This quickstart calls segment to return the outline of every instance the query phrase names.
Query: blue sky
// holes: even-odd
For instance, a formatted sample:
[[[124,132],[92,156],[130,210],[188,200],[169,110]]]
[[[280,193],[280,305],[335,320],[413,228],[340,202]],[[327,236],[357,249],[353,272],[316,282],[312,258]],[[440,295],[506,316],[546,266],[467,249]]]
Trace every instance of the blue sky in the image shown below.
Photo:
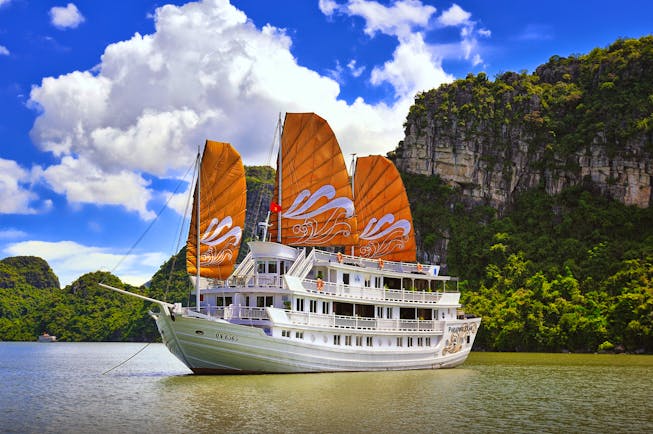
[[[180,228],[188,183],[183,180],[198,148],[207,139],[231,142],[240,152],[246,164],[269,164],[278,113],[312,110],[330,121],[345,154],[386,154],[404,137],[402,125],[415,94],[472,73],[486,72],[491,78],[503,71],[530,71],[554,55],[584,54],[596,47],[605,47],[619,37],[639,37],[653,33],[653,3],[647,0],[621,2],[595,1],[564,2],[403,0],[399,1],[335,0],[209,0],[196,2],[135,0],[81,1],[0,0],[0,256],[33,255],[47,259],[64,286],[88,271],[108,270],[132,284],[143,284],[179,246]]]

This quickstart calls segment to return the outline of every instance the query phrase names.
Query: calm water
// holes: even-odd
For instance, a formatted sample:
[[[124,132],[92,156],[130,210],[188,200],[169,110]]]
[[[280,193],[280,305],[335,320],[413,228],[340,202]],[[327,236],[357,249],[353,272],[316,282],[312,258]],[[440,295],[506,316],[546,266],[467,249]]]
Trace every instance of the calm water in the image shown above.
[[[144,344],[112,343],[59,343],[49,344],[0,342],[0,432],[150,432],[154,433],[221,432],[301,433],[318,432],[405,432],[653,432],[653,356],[485,353],[473,353],[463,367],[450,370],[405,372],[283,375],[237,376],[194,376],[160,344],[152,344],[121,366],[103,374],[143,348]]]

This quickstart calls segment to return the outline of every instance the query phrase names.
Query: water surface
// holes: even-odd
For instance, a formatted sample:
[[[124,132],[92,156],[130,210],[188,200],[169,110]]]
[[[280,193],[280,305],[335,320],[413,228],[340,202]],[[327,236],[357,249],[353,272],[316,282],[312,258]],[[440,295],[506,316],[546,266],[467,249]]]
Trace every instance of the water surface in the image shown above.
[[[296,433],[325,432],[453,432],[653,432],[653,356],[490,353],[473,353],[463,367],[447,370],[368,373],[347,373],[235,376],[194,376],[160,344],[151,344],[131,359],[145,344],[117,343],[56,343],[52,344],[0,342],[0,432],[142,432],[146,433],[227,432]]]

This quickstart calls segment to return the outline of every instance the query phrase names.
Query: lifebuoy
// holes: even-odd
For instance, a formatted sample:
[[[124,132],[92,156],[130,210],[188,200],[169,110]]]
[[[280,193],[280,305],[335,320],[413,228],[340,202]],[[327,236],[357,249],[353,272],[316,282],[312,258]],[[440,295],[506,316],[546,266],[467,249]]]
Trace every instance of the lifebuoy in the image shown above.
[[[318,291],[322,291],[324,287],[324,283],[322,279],[318,278],[317,281],[317,287]]]
[[[383,269],[384,267],[384,263],[383,259],[379,258],[378,262],[379,268],[379,269]]]
[[[343,256],[341,252],[338,252],[337,255],[337,259],[339,263],[342,263],[343,261]]]

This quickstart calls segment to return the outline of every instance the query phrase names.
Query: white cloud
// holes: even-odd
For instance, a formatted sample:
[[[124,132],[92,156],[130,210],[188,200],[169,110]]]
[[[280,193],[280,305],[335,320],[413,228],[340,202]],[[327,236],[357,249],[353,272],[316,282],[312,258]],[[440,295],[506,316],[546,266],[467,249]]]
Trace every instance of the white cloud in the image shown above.
[[[386,7],[372,1],[356,0],[340,5],[333,1],[320,1],[320,8],[326,14],[340,14],[364,17],[366,32],[371,36],[380,32],[396,37],[399,43],[391,58],[370,70],[371,83],[375,85],[390,84],[394,89],[394,102],[370,105],[360,97],[350,104],[339,98],[340,88],[336,80],[299,65],[291,52],[292,41],[285,31],[268,24],[259,29],[227,0],[205,0],[180,6],[168,5],[158,8],[153,16],[156,32],[146,35],[135,34],[132,38],[107,46],[98,65],[91,71],[74,71],[58,77],[47,77],[31,91],[29,105],[40,112],[31,132],[32,141],[43,150],[52,153],[59,161],[43,170],[43,177],[55,192],[65,195],[69,202],[119,205],[149,220],[153,215],[149,202],[159,194],[146,180],[148,174],[167,178],[176,177],[191,165],[198,145],[209,139],[231,142],[239,150],[246,164],[275,164],[268,159],[279,112],[315,111],[329,121],[345,153],[382,154],[394,149],[403,136],[403,122],[416,92],[435,87],[454,78],[442,69],[443,52],[425,42],[423,33],[437,10],[416,0],[403,0]],[[360,77],[367,68],[351,60],[346,69],[338,64],[333,74],[347,71],[354,77]],[[181,209],[177,199],[173,208]]]
[[[34,203],[38,198],[36,194],[29,190],[29,187],[32,183],[32,174],[27,170],[18,165],[15,161],[0,158],[0,214],[34,214],[39,211],[34,207]]]
[[[0,46],[0,55],[9,55],[10,53],[8,49],[5,46],[1,45]]]
[[[10,3],[12,1],[10,0],[0,0],[0,7],[1,7]]]
[[[49,242],[45,241],[25,241],[8,245],[3,252],[10,256],[37,256],[46,260],[58,277],[62,287],[71,283],[83,274],[100,270],[109,271],[121,278],[123,282],[138,286],[148,281],[169,256],[159,252],[148,252],[137,254],[124,255],[124,253],[115,251],[105,248],[82,245],[72,241]]]
[[[441,24],[445,26],[457,26],[462,25],[468,23],[471,16],[469,12],[464,11],[461,7],[454,3],[450,8],[442,13],[438,19]]]
[[[0,239],[11,239],[22,238],[27,236],[27,233],[21,230],[16,229],[12,228],[10,228],[6,229],[0,230]]]
[[[60,29],[75,28],[79,26],[85,19],[74,3],[68,3],[66,7],[52,7],[49,12],[52,25]]]

